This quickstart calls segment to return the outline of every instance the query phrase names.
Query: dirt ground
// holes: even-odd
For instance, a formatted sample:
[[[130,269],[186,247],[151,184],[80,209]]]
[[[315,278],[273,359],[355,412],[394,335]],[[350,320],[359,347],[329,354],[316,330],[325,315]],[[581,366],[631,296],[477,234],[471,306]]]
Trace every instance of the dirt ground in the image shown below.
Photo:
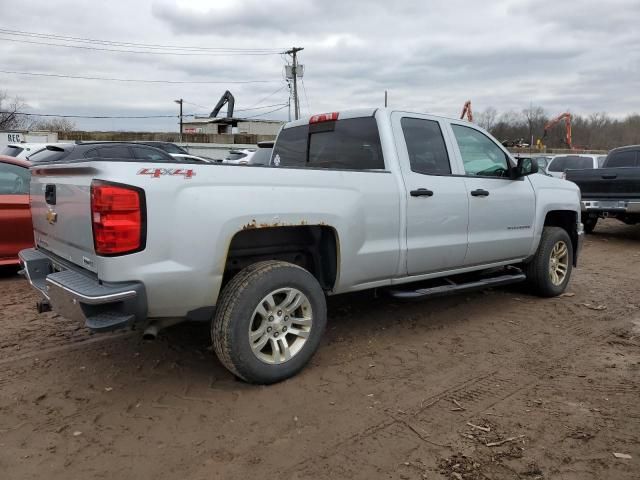
[[[136,332],[92,335],[74,323],[50,313],[41,315],[35,313],[35,296],[22,278],[6,270],[0,280],[0,479],[247,479],[252,478],[325,479],[639,479],[640,473],[640,228],[605,221],[587,241],[580,264],[564,297],[544,300],[528,294],[522,286],[406,304],[368,293],[330,299],[328,334],[310,365],[298,377],[271,387],[255,387],[236,381],[214,357],[205,325],[179,325],[165,332],[154,342],[144,342]],[[617,458],[614,453],[628,454],[631,458]]]

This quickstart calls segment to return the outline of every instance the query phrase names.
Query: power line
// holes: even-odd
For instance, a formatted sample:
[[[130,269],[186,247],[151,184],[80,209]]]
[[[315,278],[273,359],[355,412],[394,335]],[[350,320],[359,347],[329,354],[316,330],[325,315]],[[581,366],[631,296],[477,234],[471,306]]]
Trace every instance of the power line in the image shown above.
[[[206,51],[255,52],[266,52],[279,53],[285,50],[280,48],[249,48],[227,47],[212,47],[168,45],[125,42],[78,37],[66,36],[54,34],[30,32],[0,28],[0,33],[7,35],[18,36],[22,36],[72,42],[105,45],[155,49],[166,49],[183,50]]]
[[[277,89],[260,100],[254,103],[251,107],[258,105],[264,101],[270,98],[277,93],[281,91],[285,88],[287,87],[287,85],[283,85]]]
[[[87,76],[71,75],[34,72],[24,72],[0,70],[0,73],[21,75],[30,76],[36,76],[90,80],[110,81],[119,82],[136,83],[181,84],[239,84],[262,83],[271,83],[278,82],[281,80],[224,80],[220,81],[216,80],[198,81],[161,80],[145,79],[129,79]]]
[[[248,119],[253,118],[271,113],[282,110],[288,106],[288,103],[287,103],[282,106],[276,109],[258,114],[252,116],[244,117],[244,119]]]
[[[22,43],[41,45],[88,50],[126,53],[156,55],[192,56],[252,56],[275,55],[279,55],[281,52],[235,52],[213,52],[209,53],[195,52],[183,52],[161,51],[152,51],[121,49],[104,48],[89,46],[65,44],[60,44],[20,39],[0,37],[0,40]]]
[[[92,115],[78,115],[56,114],[29,113],[25,112],[20,112],[0,111],[0,114],[12,113],[16,115],[30,116],[47,117],[73,118],[86,119],[143,119],[166,118],[178,118],[180,115],[158,115],[136,116],[114,116]],[[194,114],[186,114],[182,117],[194,117]]]
[[[306,89],[303,78],[301,78],[301,81],[305,98],[307,106],[307,110],[309,114],[310,116],[311,114],[311,110],[307,94]]]

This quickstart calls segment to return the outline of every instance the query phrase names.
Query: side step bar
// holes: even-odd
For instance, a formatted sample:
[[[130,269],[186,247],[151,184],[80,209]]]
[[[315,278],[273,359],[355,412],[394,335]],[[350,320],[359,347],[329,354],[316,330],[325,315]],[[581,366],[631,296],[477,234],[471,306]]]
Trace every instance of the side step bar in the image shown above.
[[[518,270],[518,273],[504,274],[463,283],[457,283],[449,279],[444,279],[450,284],[411,290],[390,289],[386,291],[393,297],[400,300],[419,300],[431,297],[442,296],[462,292],[485,289],[491,287],[500,286],[520,282],[526,280],[526,275]]]

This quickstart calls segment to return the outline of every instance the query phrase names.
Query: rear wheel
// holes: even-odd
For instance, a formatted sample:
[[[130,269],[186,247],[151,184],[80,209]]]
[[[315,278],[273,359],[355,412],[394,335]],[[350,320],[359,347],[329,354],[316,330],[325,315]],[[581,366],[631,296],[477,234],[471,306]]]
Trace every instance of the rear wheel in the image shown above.
[[[584,228],[585,232],[589,234],[593,232],[598,221],[598,217],[587,216],[587,217],[583,219]]]
[[[546,297],[556,296],[564,292],[569,282],[572,270],[573,254],[573,247],[568,233],[560,227],[545,227],[536,253],[531,261],[525,265],[525,272],[529,283],[536,294]]]
[[[324,293],[316,279],[306,270],[296,265],[279,261],[267,261],[257,263],[239,272],[223,290],[212,326],[213,346],[221,362],[233,373],[247,382],[265,384],[274,383],[292,376],[302,369],[311,358],[319,345],[326,323],[326,305]]]

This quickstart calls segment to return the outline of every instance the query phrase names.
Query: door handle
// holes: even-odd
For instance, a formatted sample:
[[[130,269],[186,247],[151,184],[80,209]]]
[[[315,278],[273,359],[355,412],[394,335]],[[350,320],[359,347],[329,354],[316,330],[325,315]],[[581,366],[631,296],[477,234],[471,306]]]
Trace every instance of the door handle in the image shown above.
[[[56,205],[56,185],[54,184],[47,184],[45,187],[45,200],[47,204],[52,205]]]
[[[617,175],[615,174],[608,174],[606,175],[602,175],[602,179],[616,179],[617,177]]]
[[[469,193],[473,196],[480,197],[485,197],[490,195],[489,191],[482,189],[477,189],[472,191]]]
[[[434,192],[430,190],[423,188],[419,188],[419,189],[410,191],[410,195],[414,197],[425,196],[429,197],[433,196]]]

